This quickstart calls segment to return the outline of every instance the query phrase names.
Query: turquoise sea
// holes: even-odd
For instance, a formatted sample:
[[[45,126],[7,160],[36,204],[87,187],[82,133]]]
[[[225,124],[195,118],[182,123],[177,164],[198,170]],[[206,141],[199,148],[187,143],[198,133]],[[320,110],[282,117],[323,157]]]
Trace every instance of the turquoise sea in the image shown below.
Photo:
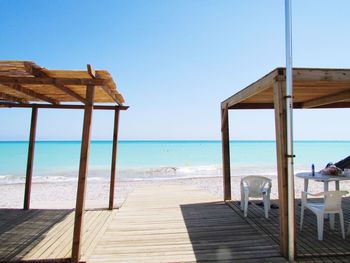
[[[118,148],[117,175],[119,180],[168,180],[180,178],[221,176],[222,172],[221,165],[221,141],[119,141]],[[77,179],[80,149],[80,141],[38,141],[35,146],[34,181],[68,181]],[[232,176],[238,176],[250,174],[276,174],[276,154],[274,141],[231,141],[231,162]],[[350,155],[350,141],[296,141],[294,145],[295,157],[295,172],[309,170],[313,162],[318,170],[322,168],[329,162],[336,162]],[[28,142],[12,141],[10,142],[0,142],[0,184],[23,183],[26,166]],[[108,180],[110,170],[112,141],[92,141],[90,150],[89,169],[89,180]]]

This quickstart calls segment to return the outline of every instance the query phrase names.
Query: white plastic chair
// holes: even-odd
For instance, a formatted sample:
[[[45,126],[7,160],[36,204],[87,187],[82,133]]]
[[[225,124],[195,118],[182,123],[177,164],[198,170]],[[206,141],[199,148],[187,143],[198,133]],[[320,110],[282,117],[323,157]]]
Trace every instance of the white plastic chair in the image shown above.
[[[342,207],[341,206],[342,201],[342,197],[349,193],[346,191],[330,191],[322,192],[317,194],[313,194],[306,192],[302,191],[301,196],[301,213],[300,226],[300,230],[302,230],[304,213],[305,208],[309,209],[316,214],[317,220],[318,236],[318,240],[323,240],[323,236],[324,216],[329,213],[330,227],[334,231],[334,215],[339,214],[340,223],[343,240],[345,238],[344,223]],[[309,195],[317,197],[321,197],[324,196],[324,202],[311,202],[313,203],[308,202],[307,197]]]
[[[249,197],[257,198],[258,197],[262,197],[263,199],[265,213],[265,217],[268,218],[268,212],[270,209],[270,196],[272,184],[271,179],[261,176],[247,176],[241,179],[241,208],[244,212],[244,217],[247,217]]]

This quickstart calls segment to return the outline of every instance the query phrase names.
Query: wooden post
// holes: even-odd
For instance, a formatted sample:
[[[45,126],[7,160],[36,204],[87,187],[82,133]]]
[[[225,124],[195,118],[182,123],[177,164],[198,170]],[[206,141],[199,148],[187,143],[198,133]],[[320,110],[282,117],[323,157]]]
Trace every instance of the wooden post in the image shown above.
[[[284,103],[285,97],[285,81],[275,81],[274,86],[274,95],[275,117],[276,141],[277,164],[278,178],[279,209],[280,237],[280,250],[282,255],[287,258],[288,256],[288,194],[287,151],[287,146],[286,142],[287,138],[286,121],[286,104]]]
[[[30,208],[30,204],[31,188],[32,182],[33,164],[34,156],[35,140],[36,136],[37,116],[38,111],[37,107],[33,107],[32,109],[31,124],[28,151],[27,167],[26,174],[25,190],[24,201],[24,210],[28,210]]]
[[[93,106],[94,91],[95,87],[89,84],[86,91],[86,101],[84,113],[84,117],[82,137],[81,150],[79,172],[76,203],[75,216],[74,228],[72,250],[72,263],[78,263],[80,258],[80,252],[82,232],[83,220],[84,209],[85,203],[85,198],[86,180],[88,164],[88,159],[90,143],[90,136]]]
[[[225,109],[221,109],[221,123],[222,145],[222,149],[223,171],[223,181],[224,197],[224,201],[229,200],[231,200],[231,185],[230,164],[230,156],[229,135],[229,127],[228,110],[228,106],[226,105]]]
[[[109,210],[112,210],[114,206],[114,190],[115,186],[116,170],[117,150],[118,137],[119,117],[119,112],[120,112],[118,107],[116,107],[114,117],[114,125],[113,140],[112,155],[111,172],[110,187],[109,206]]]

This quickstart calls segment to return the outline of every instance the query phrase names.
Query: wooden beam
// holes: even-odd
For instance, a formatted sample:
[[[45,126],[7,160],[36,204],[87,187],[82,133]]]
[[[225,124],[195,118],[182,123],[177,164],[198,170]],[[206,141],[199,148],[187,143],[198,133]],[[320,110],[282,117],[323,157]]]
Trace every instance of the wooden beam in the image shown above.
[[[121,102],[113,91],[109,89],[110,88],[106,85],[101,86],[101,87],[105,92],[108,95],[118,104],[122,104]],[[94,79],[98,78],[98,76],[95,71],[91,64],[87,64],[87,70],[90,76]]]
[[[69,85],[86,85],[84,86],[91,85],[98,86],[107,85],[110,80],[107,80],[99,78],[94,79],[74,78],[67,78],[57,77],[53,78],[49,77],[16,77],[0,76],[0,83],[3,84],[29,84],[27,85],[35,84],[39,84],[54,85],[58,84]]]
[[[88,172],[88,159],[90,144],[91,125],[93,108],[94,94],[95,86],[88,86],[86,92],[86,101],[84,113],[84,117],[82,139],[80,160],[79,173],[77,195],[76,202],[75,217],[73,238],[72,251],[72,263],[78,263],[80,258],[81,243],[83,223],[83,219],[85,203],[86,179]]]
[[[226,104],[226,106],[224,110],[221,122],[222,124],[221,131],[224,131],[226,127],[227,124],[228,126],[228,122],[224,121],[228,118],[228,104]]]
[[[64,85],[59,83],[55,83],[55,87],[59,89],[69,95],[81,102],[85,104],[86,101],[85,98],[84,98],[69,88]]]
[[[343,108],[350,108],[350,102],[348,101],[343,101],[341,102],[333,103],[331,104],[323,105],[313,108],[314,109],[322,109],[329,108],[327,109]]]
[[[114,120],[114,125],[113,140],[112,155],[111,172],[110,187],[109,206],[109,210],[112,210],[114,206],[114,199],[116,171],[117,152],[118,140],[119,119],[119,112],[120,112],[118,108],[115,109]]]
[[[24,61],[25,70],[30,74],[36,77],[49,77],[49,75],[48,70],[37,65],[33,62],[26,61],[25,63]]]
[[[272,86],[276,76],[278,76],[279,71],[284,71],[282,70],[284,69],[278,68],[265,75],[264,77],[253,83],[244,89],[235,94],[224,101],[220,104],[223,110],[226,106],[227,103],[229,108],[230,108],[234,105],[239,103],[263,91],[270,88]]]
[[[11,101],[19,103],[30,103],[25,99],[21,98],[11,95],[10,95],[6,93],[0,92],[0,98],[5,100],[7,101]]]
[[[15,84],[13,85],[6,85],[6,86],[15,90],[22,93],[37,99],[48,102],[52,104],[59,104],[59,101],[42,94],[36,92],[27,88],[26,88],[19,84]]]
[[[91,66],[93,65],[87,64],[87,70],[89,74],[92,78],[96,78],[96,73],[93,67]]]
[[[329,104],[335,103],[346,100],[350,99],[350,91],[348,90],[349,91],[344,91],[336,94],[324,96],[324,97],[314,99],[303,103],[302,106],[304,108],[313,108]]]
[[[36,136],[37,118],[38,109],[35,107],[33,107],[32,110],[31,122],[30,133],[28,152],[27,166],[26,173],[25,191],[24,198],[24,205],[23,209],[27,211],[30,207],[30,203],[31,189],[32,184],[33,164],[34,156],[35,140]]]
[[[274,93],[275,115],[276,146],[277,160],[278,187],[279,203],[279,210],[280,232],[280,250],[282,255],[287,258],[288,256],[288,191],[287,154],[287,149],[286,140],[287,136],[286,123],[286,115],[285,92],[285,81],[276,81],[274,85]]]
[[[274,109],[274,103],[238,103],[229,108],[229,109],[234,110],[238,110],[242,109],[247,110],[268,109]],[[302,108],[302,104],[299,102],[293,102],[293,108],[298,109]]]
[[[49,109],[85,109],[85,105],[74,105],[62,104],[58,105],[44,104],[34,104],[36,103],[28,104],[30,103],[24,104],[17,104],[13,103],[3,102],[0,101],[0,106],[4,107],[15,108],[33,108],[33,107]],[[122,106],[102,105],[95,105],[94,104],[93,109],[100,110],[115,110],[116,106],[119,110],[126,110],[130,107],[128,106]]]
[[[35,76],[36,77],[50,77],[49,71],[44,68],[39,67],[39,66],[34,63],[30,62],[25,62],[25,67],[28,73],[29,73]],[[86,100],[81,96],[70,89],[63,84],[61,83],[55,83],[56,88],[57,88],[81,102],[85,104],[85,102]]]
[[[227,113],[225,114],[225,109],[221,109],[221,124],[222,130],[221,128],[222,140],[222,148],[223,170],[223,181],[224,197],[224,201],[232,199],[231,194],[231,184],[230,163],[230,156],[229,135],[229,125],[228,110],[226,111]]]
[[[101,87],[105,92],[106,93],[119,105],[121,105],[122,104],[116,95],[117,94],[114,94],[112,90],[109,89],[107,85],[102,85]]]

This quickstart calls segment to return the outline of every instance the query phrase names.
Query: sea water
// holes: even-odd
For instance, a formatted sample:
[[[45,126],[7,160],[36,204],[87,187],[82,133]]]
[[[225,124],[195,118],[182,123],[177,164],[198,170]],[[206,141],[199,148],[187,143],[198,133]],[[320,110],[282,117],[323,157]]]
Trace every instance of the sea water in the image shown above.
[[[222,176],[221,141],[120,141],[118,145],[117,170],[118,181],[153,180],[170,180],[182,178],[209,177]],[[81,145],[79,141],[38,141],[35,146],[35,153],[33,173],[33,180],[39,182],[77,181]],[[251,174],[262,175],[276,175],[276,145],[274,141],[230,141],[230,148],[232,176],[239,176]],[[320,170],[329,162],[336,162],[350,155],[350,141],[296,141],[294,145],[295,159],[295,172],[311,170],[311,164],[315,164],[316,170]],[[24,183],[27,159],[28,142],[0,142],[0,184]],[[109,180],[111,161],[112,141],[91,141],[89,164],[89,180]]]

